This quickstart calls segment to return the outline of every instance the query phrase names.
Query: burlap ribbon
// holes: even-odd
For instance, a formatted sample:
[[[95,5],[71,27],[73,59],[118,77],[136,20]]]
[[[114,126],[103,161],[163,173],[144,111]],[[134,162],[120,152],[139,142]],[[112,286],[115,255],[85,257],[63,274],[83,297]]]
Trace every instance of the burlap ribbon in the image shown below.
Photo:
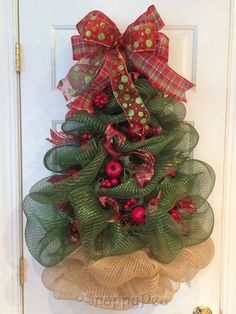
[[[183,249],[171,263],[167,264],[160,263],[148,256],[147,252],[143,251],[137,251],[130,254],[103,258],[96,261],[88,261],[83,254],[81,249],[77,250],[58,265],[45,269],[42,276],[42,280],[44,284],[49,290],[53,291],[56,298],[61,299],[81,301],[97,307],[116,310],[125,310],[134,307],[140,303],[145,304],[152,304],[167,303],[171,301],[174,295],[179,288],[181,282],[188,282],[193,279],[197,272],[208,265],[212,258],[214,253],[214,247],[213,242],[209,239],[201,244],[189,247]]]

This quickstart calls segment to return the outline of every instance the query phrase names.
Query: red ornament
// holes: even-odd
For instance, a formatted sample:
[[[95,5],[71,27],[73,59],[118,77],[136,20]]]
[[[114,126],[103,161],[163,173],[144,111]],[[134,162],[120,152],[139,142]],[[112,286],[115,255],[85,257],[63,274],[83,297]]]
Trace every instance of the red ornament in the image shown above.
[[[127,201],[124,206],[124,210],[128,210],[134,205],[137,203],[137,199],[133,198],[132,198],[128,200]]]
[[[109,96],[104,93],[99,93],[101,94],[95,94],[93,102],[94,104],[95,105],[100,108],[103,108],[106,104],[108,102]]]
[[[137,203],[137,199],[133,198],[131,198],[130,201],[131,204],[133,205]]]
[[[133,221],[137,224],[144,224],[146,220],[146,210],[145,208],[140,206],[141,207],[136,207],[132,210],[131,215],[130,215]]]
[[[119,180],[116,178],[112,178],[110,181],[112,185],[113,186],[117,186],[119,184]]]
[[[129,204],[125,204],[124,206],[124,210],[129,210],[130,209],[130,205]]]
[[[121,164],[118,162],[114,160],[113,160],[109,162],[105,165],[105,171],[106,175],[110,178],[119,178],[119,177],[122,173],[123,172],[123,168]]]
[[[107,179],[103,179],[101,183],[102,187],[108,188],[112,187],[112,183]]]
[[[83,140],[87,141],[91,138],[91,134],[87,133],[84,133],[82,136]]]

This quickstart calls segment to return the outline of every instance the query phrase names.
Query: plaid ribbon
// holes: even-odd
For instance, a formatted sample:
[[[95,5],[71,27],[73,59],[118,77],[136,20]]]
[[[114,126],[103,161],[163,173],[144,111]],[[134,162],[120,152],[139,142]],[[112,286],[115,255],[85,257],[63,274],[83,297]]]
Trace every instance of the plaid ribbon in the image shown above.
[[[114,128],[110,122],[107,126],[105,133],[106,137],[106,142],[104,145],[104,147],[107,151],[112,157],[117,158],[121,156],[123,154],[116,151],[113,146],[114,142],[114,137],[116,136],[118,140],[118,144],[120,145],[123,144],[126,138],[125,135]]]
[[[160,191],[157,196],[156,198],[152,198],[148,203],[148,208],[147,206],[148,213],[148,217],[151,219],[156,218],[158,214],[158,210],[159,204],[161,200],[162,195],[161,191]]]
[[[99,199],[103,207],[105,207],[107,205],[111,206],[112,208],[113,206],[114,212],[114,216],[107,222],[117,222],[119,220],[120,216],[119,205],[116,199],[111,197],[106,196],[102,196],[100,197],[99,198]]]
[[[73,136],[69,134],[65,134],[65,133],[60,131],[56,131],[56,132],[51,129],[50,128],[50,132],[51,138],[47,138],[46,140],[47,140],[51,143],[55,145],[62,145],[66,143],[78,143],[79,141],[73,137]]]
[[[59,82],[58,88],[62,90],[67,100],[76,97],[75,101],[71,103],[70,108],[74,108],[77,110],[86,110],[91,113],[93,112],[92,103],[93,94],[102,90],[111,84],[115,98],[125,112],[128,121],[135,132],[140,135],[144,133],[147,128],[150,115],[132,81],[132,79],[126,67],[126,62],[130,59],[140,73],[144,74],[154,85],[168,95],[176,98],[180,100],[186,101],[185,92],[195,85],[179,75],[166,64],[168,60],[168,37],[159,31],[163,28],[164,24],[154,5],[153,5],[133,23],[128,26],[124,34],[121,35],[115,23],[103,13],[99,11],[92,11],[81,20],[77,25],[78,35],[72,37],[73,59],[79,61],[76,65],[72,67],[65,79]]]
[[[182,200],[177,202],[176,206],[179,208],[180,208],[188,213],[193,213],[197,211],[196,205],[194,203],[192,199],[192,197],[193,196],[189,195],[187,196],[183,199]]]
[[[142,187],[149,182],[154,174],[154,168],[152,164],[146,162],[139,165],[136,165],[136,172],[135,177],[140,187]]]

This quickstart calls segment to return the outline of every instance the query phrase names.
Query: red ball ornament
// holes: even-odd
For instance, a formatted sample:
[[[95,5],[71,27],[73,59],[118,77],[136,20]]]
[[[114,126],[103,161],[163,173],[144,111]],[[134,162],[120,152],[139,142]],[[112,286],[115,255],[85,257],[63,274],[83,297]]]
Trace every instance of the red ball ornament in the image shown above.
[[[133,198],[132,198],[128,200],[127,200],[125,204],[124,205],[124,210],[128,210],[134,205],[137,203],[137,199]]]
[[[133,205],[137,203],[137,199],[135,198],[131,198],[130,201],[131,204]]]
[[[123,168],[121,164],[118,162],[114,160],[113,160],[109,162],[105,165],[105,171],[106,175],[110,178],[119,178],[119,177],[122,173],[123,172]]]
[[[125,204],[124,206],[124,210],[127,210],[125,211],[129,210],[130,207],[129,204]]]
[[[96,106],[100,108],[100,109],[104,107],[108,101],[109,97],[109,96],[104,93],[102,93],[94,95],[94,99],[93,102]]]
[[[84,133],[82,136],[83,140],[87,141],[91,138],[91,134],[87,133]]]
[[[130,216],[133,221],[137,224],[144,224],[146,220],[146,210],[145,208],[140,206],[141,207],[135,207],[132,211]]]
[[[116,178],[112,178],[110,181],[112,186],[117,186],[119,184],[119,180]]]
[[[112,187],[112,183],[107,179],[104,179],[104,181],[103,179],[101,183],[102,187],[108,188]]]

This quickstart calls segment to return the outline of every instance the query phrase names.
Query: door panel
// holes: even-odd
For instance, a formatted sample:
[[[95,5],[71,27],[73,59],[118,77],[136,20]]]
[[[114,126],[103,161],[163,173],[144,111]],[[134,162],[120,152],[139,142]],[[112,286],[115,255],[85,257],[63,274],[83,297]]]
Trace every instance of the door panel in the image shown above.
[[[220,286],[221,233],[222,227],[223,156],[225,140],[224,136],[226,104],[226,91],[228,48],[229,12],[229,0],[222,1],[218,0],[198,1],[188,0],[170,1],[161,0],[153,2],[156,6],[167,26],[164,31],[170,37],[170,65],[182,75],[196,83],[197,87],[188,93],[187,120],[193,123],[200,135],[200,141],[194,152],[194,157],[207,162],[215,169],[217,179],[215,188],[209,200],[214,210],[216,220],[213,238],[216,248],[216,254],[209,267],[199,273],[193,281],[187,284],[183,284],[181,289],[170,304],[163,306],[146,306],[136,309],[136,313],[175,314],[191,313],[196,306],[203,304],[211,308],[214,314],[219,314]],[[70,42],[71,35],[76,33],[75,24],[86,14],[91,10],[98,9],[103,11],[116,22],[121,31],[147,9],[150,4],[148,0],[112,1],[105,0],[95,1],[79,1],[71,0],[67,2],[60,0],[40,1],[20,0],[20,36],[24,51],[24,66],[21,78],[23,165],[24,195],[28,193],[30,187],[38,180],[48,175],[48,171],[43,166],[42,160],[45,153],[50,147],[50,143],[44,140],[49,136],[49,128],[58,128],[66,112],[65,102],[62,95],[56,89],[57,82],[65,75],[73,63]],[[25,314],[78,313],[106,313],[102,310],[92,308],[82,303],[67,301],[57,301],[43,286],[40,280],[42,267],[35,262],[25,246],[24,252],[27,264],[25,291]]]

